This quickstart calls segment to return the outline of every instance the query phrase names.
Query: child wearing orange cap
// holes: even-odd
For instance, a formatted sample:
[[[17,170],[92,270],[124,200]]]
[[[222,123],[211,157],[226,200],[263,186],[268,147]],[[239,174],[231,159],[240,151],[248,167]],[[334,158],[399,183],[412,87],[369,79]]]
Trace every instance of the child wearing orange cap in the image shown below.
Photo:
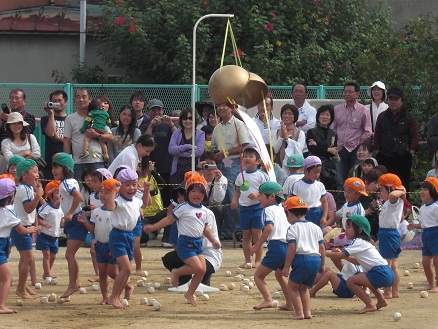
[[[58,239],[61,233],[61,228],[64,224],[63,218],[64,214],[60,207],[59,180],[53,180],[46,185],[45,190],[45,196],[47,203],[40,208],[39,208],[37,217],[41,232],[38,236],[36,242],[36,250],[41,250],[43,257],[43,279],[47,277],[54,278],[56,277],[50,272],[59,249],[58,246]]]
[[[423,290],[428,290],[433,293],[438,293],[438,279],[437,275],[438,271],[438,193],[438,179],[434,177],[427,177],[420,187],[420,195],[423,204],[420,209],[419,224],[409,224],[408,229],[416,228],[420,228],[423,230],[422,237],[423,246],[422,251],[422,263],[425,275],[429,285],[420,289]],[[432,262],[435,270],[435,274],[433,273],[432,266]]]
[[[174,287],[178,286],[179,276],[193,274],[188,290],[184,295],[192,306],[197,306],[194,294],[202,279],[206,271],[206,265],[202,243],[203,234],[212,244],[215,249],[220,249],[220,242],[215,238],[208,224],[208,218],[215,215],[201,203],[206,199],[207,184],[205,179],[196,172],[186,182],[186,201],[175,208],[171,216],[168,216],[159,222],[152,225],[144,225],[144,231],[148,233],[152,232],[171,224],[176,220],[178,227],[177,254],[182,261],[186,264],[181,267],[173,269],[171,273],[171,283]]]
[[[402,184],[401,179],[395,174],[388,173],[379,177],[379,183],[381,187],[380,197],[383,203],[379,216],[379,229],[378,234],[379,248],[379,252],[382,256],[386,260],[393,271],[395,277],[394,284],[390,287],[385,288],[384,298],[398,298],[400,295],[399,291],[400,279],[400,275],[398,267],[398,259],[401,252],[401,236],[397,229],[403,215],[404,201],[406,198],[406,191]]]

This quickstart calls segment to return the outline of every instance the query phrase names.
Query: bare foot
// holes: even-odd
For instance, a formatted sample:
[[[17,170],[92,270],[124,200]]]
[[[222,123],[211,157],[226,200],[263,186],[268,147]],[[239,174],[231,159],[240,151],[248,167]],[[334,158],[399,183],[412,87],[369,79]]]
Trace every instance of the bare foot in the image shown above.
[[[36,295],[36,292],[32,290],[29,286],[26,286],[26,292],[31,295]]]
[[[140,269],[138,269],[133,273],[138,276],[143,276],[143,273],[144,271]]]
[[[172,270],[171,273],[171,282],[170,282],[173,287],[178,287],[179,279],[179,278],[176,273],[175,270]]]
[[[253,264],[252,267],[254,268],[258,268],[260,266],[261,262],[257,262]]]
[[[47,278],[45,277],[51,277],[53,279],[57,278],[57,276],[49,274],[50,275],[43,275],[42,278],[45,279]]]
[[[428,291],[434,289],[434,287],[430,286],[426,286],[419,288],[420,291],[427,290]]]
[[[100,277],[96,276],[87,280],[89,281],[87,282],[96,283],[94,282],[99,282],[99,278]]]
[[[312,319],[313,317],[311,313],[307,314],[304,315],[304,319]]]
[[[379,310],[379,309],[387,306],[389,304],[385,301],[387,300],[381,300],[383,301],[378,301],[376,304],[376,309]]]
[[[395,293],[393,291],[392,296],[392,298],[400,298],[400,296],[399,292]]]
[[[316,296],[316,293],[310,293],[310,297],[313,298]]]
[[[12,314],[17,313],[17,310],[10,309],[6,307],[2,308],[0,308],[0,314]]]
[[[248,263],[241,263],[243,264],[239,265],[239,269],[240,268],[246,269],[246,264]]]
[[[63,298],[67,297],[71,295],[77,291],[79,290],[80,286],[81,285],[78,285],[74,287],[68,287],[68,288],[61,297],[62,298]]]
[[[392,299],[393,298],[392,293],[383,293],[383,297],[386,299]]]
[[[278,308],[281,310],[286,311],[294,311],[294,309],[292,305],[288,306],[287,304],[282,304],[284,305],[280,305]]]
[[[369,312],[373,312],[377,311],[377,307],[373,305],[371,306],[367,306],[360,310],[355,313],[358,314],[363,314]]]
[[[113,304],[113,307],[120,309],[124,309],[125,307],[123,306],[118,298],[114,298],[110,297],[109,299],[108,297],[108,301],[112,306]]]
[[[258,305],[253,307],[254,310],[260,310],[266,308],[272,308],[273,306],[273,305],[272,301],[263,301],[262,303]]]
[[[189,294],[186,292],[184,295],[184,296],[191,305],[195,307],[197,306],[196,300],[194,296]]]
[[[438,287],[435,287],[433,288],[428,292],[433,293],[438,293]]]
[[[19,296],[24,299],[32,299],[33,297],[26,291],[20,291],[16,290],[15,293]]]
[[[128,283],[125,286],[125,293],[124,298],[128,300],[130,300],[133,294],[134,290],[134,286]]]
[[[97,304],[102,305],[109,305],[110,303],[108,299],[108,297],[104,298]]]
[[[292,318],[290,319],[295,320],[302,320],[304,319],[304,315],[294,315],[290,317]]]
[[[355,295],[354,295],[351,300],[352,301],[360,301],[360,299]]]

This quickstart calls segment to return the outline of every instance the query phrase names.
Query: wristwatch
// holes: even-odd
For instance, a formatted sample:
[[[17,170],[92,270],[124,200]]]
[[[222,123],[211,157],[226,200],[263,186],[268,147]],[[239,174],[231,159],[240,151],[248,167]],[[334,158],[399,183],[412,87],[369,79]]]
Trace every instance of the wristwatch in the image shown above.
[[[102,138],[102,134],[98,134],[98,135],[97,139],[101,139]]]

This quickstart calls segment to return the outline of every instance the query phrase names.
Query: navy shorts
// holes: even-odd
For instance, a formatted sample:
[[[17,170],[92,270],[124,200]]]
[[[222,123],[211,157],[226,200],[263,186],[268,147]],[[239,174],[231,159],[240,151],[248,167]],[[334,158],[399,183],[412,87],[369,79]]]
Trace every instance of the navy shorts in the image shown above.
[[[8,238],[0,238],[0,265],[2,265],[8,263],[8,259],[9,257],[11,244],[10,243],[10,239]]]
[[[391,268],[387,265],[383,265],[379,266],[376,266],[367,272],[366,271],[366,276],[368,280],[375,289],[381,288],[390,287],[393,285],[395,279],[394,274]]]
[[[109,243],[102,243],[98,241],[97,240],[94,246],[96,255],[96,262],[98,263],[113,264],[117,264],[116,260],[113,256],[112,252],[111,252]]]
[[[178,232],[177,223],[175,222],[174,221],[171,225],[170,231],[169,242],[171,244],[176,245],[178,240]]]
[[[288,248],[288,244],[277,240],[271,240],[268,244],[268,250],[266,254],[261,263],[264,266],[274,271],[278,269],[283,269],[284,264]]]
[[[64,222],[64,230],[65,230],[67,234],[67,238],[70,240],[76,240],[85,241],[85,240],[87,236],[88,232],[84,225],[76,220],[79,214],[85,214],[81,211],[73,215],[72,220]]]
[[[132,261],[134,254],[134,235],[133,231],[125,231],[114,228],[110,231],[109,238],[109,244],[110,250],[114,258],[116,259],[119,257],[127,255],[129,260]]]
[[[322,226],[320,224],[322,216],[323,213],[321,208],[320,207],[316,207],[314,208],[310,208],[306,215],[306,220],[311,222],[315,224],[320,227]]]
[[[15,246],[18,251],[32,250],[32,239],[30,234],[23,235],[19,233],[18,232],[14,226],[11,231],[10,236]]]
[[[59,250],[58,243],[58,237],[53,237],[43,233],[41,233],[37,236],[36,243],[36,249],[39,250],[43,250],[50,251],[50,253],[57,254]]]
[[[321,263],[321,256],[310,256],[301,254],[297,254],[294,259],[292,263],[292,270],[288,279],[297,284],[303,284],[311,288],[314,284],[317,275],[320,269]]]
[[[348,287],[346,281],[342,276],[341,274],[337,274],[340,280],[340,282],[336,290],[333,290],[333,293],[339,297],[342,298],[351,298],[355,295],[354,294]]]
[[[438,227],[430,227],[432,228],[423,229],[422,238],[423,245],[422,252],[422,256],[424,256],[429,257],[438,255]]]
[[[239,207],[240,217],[240,225],[242,230],[260,229],[261,231],[264,227],[261,218],[262,213],[264,209],[260,207],[260,204],[255,204],[255,205],[244,207],[246,206],[241,206]]]
[[[201,253],[203,256],[204,252],[202,246],[202,238],[200,237],[190,237],[182,235],[178,237],[177,246],[177,253],[180,259],[183,261],[189,258],[200,255]]]
[[[137,237],[141,237],[143,229],[143,225],[141,217],[139,216],[137,223],[133,230],[134,236]]]
[[[379,228],[378,234],[379,246],[379,252],[384,259],[391,259],[398,258],[401,252],[401,238],[400,234],[397,229]]]

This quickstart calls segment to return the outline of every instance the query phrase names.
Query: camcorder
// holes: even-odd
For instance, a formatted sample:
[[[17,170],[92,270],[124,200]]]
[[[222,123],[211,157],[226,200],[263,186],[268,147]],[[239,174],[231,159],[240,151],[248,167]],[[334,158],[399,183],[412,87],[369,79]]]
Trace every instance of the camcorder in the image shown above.
[[[60,108],[60,103],[52,102],[47,102],[47,108],[52,109],[56,108]]]
[[[217,169],[217,165],[215,164],[210,164],[204,163],[206,164],[203,164],[202,168],[205,169],[212,170]]]

